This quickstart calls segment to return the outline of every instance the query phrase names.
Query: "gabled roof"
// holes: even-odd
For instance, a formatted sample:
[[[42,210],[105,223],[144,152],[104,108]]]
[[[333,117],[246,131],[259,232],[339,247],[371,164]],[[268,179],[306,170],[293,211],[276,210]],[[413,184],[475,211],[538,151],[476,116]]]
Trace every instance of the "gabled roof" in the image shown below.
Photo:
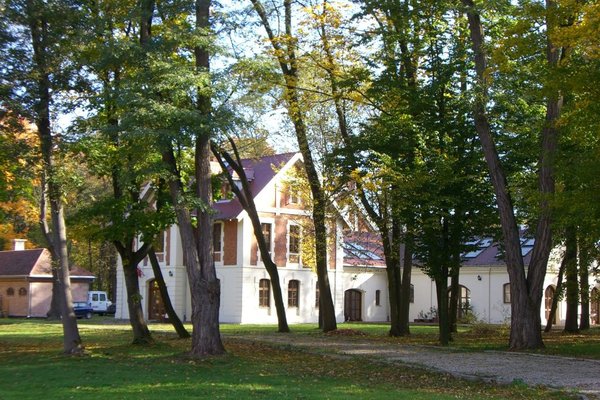
[[[29,277],[33,276],[40,277],[52,276],[52,262],[50,252],[46,249],[32,249],[30,250],[8,251],[0,251],[0,277]],[[93,279],[94,275],[91,272],[76,266],[71,269],[71,276],[76,277]]]
[[[35,249],[31,250],[11,251],[0,251],[0,276],[19,276],[42,275],[51,275],[51,260],[50,253],[45,249]]]
[[[246,159],[242,160],[242,165],[248,175],[251,192],[254,198],[266,187],[287,164],[299,155],[299,153],[294,152],[261,157],[254,159]],[[215,219],[236,219],[243,210],[242,206],[238,199],[234,197],[233,199],[217,201],[213,206],[216,212]]]

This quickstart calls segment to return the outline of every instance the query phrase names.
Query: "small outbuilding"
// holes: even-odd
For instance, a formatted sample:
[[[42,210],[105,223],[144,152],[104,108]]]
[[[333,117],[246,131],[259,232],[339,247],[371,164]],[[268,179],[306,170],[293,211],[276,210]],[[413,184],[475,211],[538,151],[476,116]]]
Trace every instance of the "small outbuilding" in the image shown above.
[[[0,315],[14,317],[45,317],[50,308],[52,293],[52,261],[50,252],[46,249],[24,249],[24,240],[16,240],[14,251],[0,251]],[[88,292],[95,277],[91,272],[79,267],[71,267],[71,285],[73,301],[87,301]]]

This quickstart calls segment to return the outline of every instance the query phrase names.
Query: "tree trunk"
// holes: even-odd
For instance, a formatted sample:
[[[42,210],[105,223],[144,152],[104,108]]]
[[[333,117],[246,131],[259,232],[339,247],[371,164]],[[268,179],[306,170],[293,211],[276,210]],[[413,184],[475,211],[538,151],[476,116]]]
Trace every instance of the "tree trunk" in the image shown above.
[[[47,178],[47,194],[50,205],[52,229],[50,245],[53,249],[52,253],[55,255],[54,266],[57,270],[57,280],[59,291],[59,300],[63,329],[63,351],[67,354],[79,354],[83,353],[82,341],[78,330],[77,321],[73,310],[67,244],[67,238],[63,204],[61,199],[62,195],[54,165],[53,152],[54,146],[50,122],[51,86],[48,62],[48,32],[49,26],[44,16],[45,10],[41,10],[33,0],[27,0],[26,9],[31,36],[38,90],[35,107],[36,115],[36,123],[40,140],[43,163],[44,173]]]
[[[138,263],[126,254],[121,254],[123,265],[123,270],[126,289],[130,324],[133,332],[133,344],[142,344],[140,345],[151,344],[154,342],[143,315],[142,300],[143,298],[140,292],[139,286]]]
[[[554,323],[557,310],[558,304],[560,300],[562,291],[563,279],[566,267],[566,259],[564,256],[559,269],[556,289],[553,297],[551,307],[545,328],[544,327],[544,332],[550,332]]]
[[[578,322],[579,296],[578,274],[577,261],[577,235],[575,227],[570,226],[566,228],[565,235],[565,256],[566,268],[565,272],[566,278],[566,301],[567,305],[566,310],[566,317],[565,321],[564,332],[575,333],[579,331]]]
[[[154,248],[150,248],[148,255],[153,271],[154,276],[157,283],[165,310],[170,321],[178,335],[182,339],[188,338],[191,336],[184,326],[178,315],[175,311],[171,302],[167,287],[165,283],[161,268],[157,257]]]
[[[452,340],[451,333],[449,328],[448,305],[447,279],[448,273],[447,268],[442,267],[440,274],[435,276],[435,282],[437,298],[438,317],[439,335],[439,341],[442,346],[448,346],[450,341]]]
[[[285,80],[285,98],[289,115],[294,127],[299,148],[303,157],[304,165],[313,200],[313,221],[315,229],[315,246],[316,270],[318,279],[320,302],[319,312],[322,319],[322,331],[327,332],[337,329],[335,311],[328,274],[327,257],[326,199],[312,155],[307,135],[307,129],[305,124],[303,107],[299,99],[298,86],[299,77],[292,28],[292,0],[284,0],[285,18],[284,17],[285,31],[288,40],[282,41],[276,36],[270,25],[266,11],[259,0],[250,0],[265,29],[278,61]]]
[[[453,333],[457,333],[457,321],[459,297],[460,288],[459,281],[459,276],[460,270],[458,266],[453,266],[450,270],[450,276],[451,280],[450,287],[450,298],[448,306],[449,314],[448,321],[449,327],[449,331]]]
[[[262,231],[259,217],[246,174],[234,140],[229,137],[229,142],[232,147],[235,159],[231,155],[224,151],[220,151],[215,146],[211,146],[213,154],[217,159],[221,167],[226,173],[227,178],[231,188],[247,213],[251,221],[254,233],[264,266],[268,273],[270,278],[278,321],[278,332],[282,333],[286,333],[290,331],[287,321],[286,311],[283,299],[282,291],[277,266],[273,261],[267,245],[266,240]],[[237,174],[242,184],[242,190],[239,189],[233,180],[232,174],[228,170],[227,166],[223,161],[223,157],[227,162],[229,167],[233,169]]]
[[[579,330],[586,330],[590,328],[590,299],[589,276],[589,254],[586,240],[582,238],[581,231],[578,238],[579,248],[579,254],[578,258],[579,264],[580,293],[581,303],[581,312]]]
[[[406,336],[410,334],[409,315],[410,309],[411,287],[411,282],[412,264],[414,240],[411,224],[408,224],[405,236],[404,257],[402,271],[402,281],[400,301],[399,306],[400,310],[399,317],[399,332],[400,336]]]
[[[511,309],[511,331],[509,344],[511,349],[542,348],[540,308],[543,294],[543,283],[552,242],[549,198],[554,192],[553,159],[556,150],[558,134],[556,124],[562,105],[562,97],[557,94],[547,100],[546,123],[542,131],[538,178],[539,191],[541,195],[540,214],[536,229],[535,242],[526,277],[521,251],[519,232],[507,183],[493,139],[490,125],[485,107],[487,99],[487,58],[484,46],[484,35],[480,17],[472,0],[461,0],[466,8],[473,51],[475,55],[475,66],[479,89],[474,106],[475,126],[479,136],[496,196],[500,216],[512,296]],[[548,37],[547,46],[547,63],[550,69],[557,65],[561,56],[561,51],[553,45],[552,41]],[[553,1],[547,0],[547,31],[554,26],[553,16],[549,10],[556,7]]]

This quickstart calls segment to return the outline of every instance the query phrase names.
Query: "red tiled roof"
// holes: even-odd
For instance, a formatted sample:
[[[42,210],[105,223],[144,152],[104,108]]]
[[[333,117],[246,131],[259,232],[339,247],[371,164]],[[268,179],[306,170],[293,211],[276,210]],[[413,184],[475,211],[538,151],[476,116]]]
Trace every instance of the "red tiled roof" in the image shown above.
[[[248,170],[252,171],[253,178],[250,183],[250,187],[253,197],[256,197],[275,176],[279,169],[291,160],[297,153],[287,153],[261,157],[256,159],[245,159],[241,161],[249,176]],[[241,203],[235,198],[216,202],[213,206],[216,212],[215,219],[231,219],[236,218],[243,210]]]

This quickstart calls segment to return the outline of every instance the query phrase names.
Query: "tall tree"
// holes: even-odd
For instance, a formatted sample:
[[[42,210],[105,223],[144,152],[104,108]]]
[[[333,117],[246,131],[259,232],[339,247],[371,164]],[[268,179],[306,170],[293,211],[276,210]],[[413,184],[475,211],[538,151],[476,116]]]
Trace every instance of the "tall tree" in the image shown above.
[[[535,234],[535,242],[530,262],[526,271],[521,253],[519,229],[515,216],[513,201],[509,188],[506,175],[495,143],[492,124],[487,110],[489,99],[490,77],[488,72],[489,58],[485,44],[485,33],[480,10],[472,0],[460,0],[468,17],[478,90],[473,105],[473,114],[474,124],[479,136],[495,193],[501,222],[505,256],[511,287],[511,331],[509,344],[512,349],[536,348],[543,347],[540,312],[544,279],[552,242],[550,199],[555,192],[554,161],[558,137],[558,128],[557,123],[563,103],[563,94],[557,89],[548,87],[547,94],[545,124],[541,130],[540,137],[538,169],[538,189],[540,196]],[[568,52],[566,48],[557,46],[551,37],[546,36],[546,62],[548,70],[556,69]],[[559,15],[556,2],[547,0],[545,12],[546,31],[552,32],[559,23]]]
[[[219,147],[215,144],[212,145],[212,152],[218,161],[233,192],[250,218],[255,236],[261,256],[261,259],[270,277],[276,309],[278,321],[278,332],[289,332],[285,308],[277,265],[272,260],[268,245],[263,232],[254,200],[237,146],[233,139],[229,136],[228,141],[232,150],[233,156],[224,149]],[[238,176],[242,186],[241,190],[233,179],[234,172]]]
[[[273,30],[267,11],[260,0],[250,0],[256,12],[265,31],[284,78],[284,100],[286,104],[288,114],[293,124],[299,149],[302,154],[304,165],[312,196],[313,204],[313,210],[312,214],[315,230],[315,247],[316,267],[319,289],[319,308],[321,328],[326,332],[337,329],[335,310],[329,281],[327,261],[327,228],[326,219],[327,201],[308,138],[305,108],[301,101],[299,82],[299,67],[297,56],[297,38],[294,33],[293,26],[294,6],[292,0],[283,0],[283,15],[284,27],[283,32],[278,34]]]
[[[59,43],[65,44],[69,39],[69,18],[71,11],[61,2],[44,2],[32,0],[10,4],[11,12],[21,14],[15,22],[25,28],[30,37],[31,61],[31,75],[30,86],[26,89],[33,100],[31,112],[38,130],[43,167],[43,176],[44,192],[42,197],[48,199],[50,211],[50,225],[46,225],[46,220],[42,221],[45,235],[52,253],[57,275],[58,294],[63,326],[63,349],[66,354],[79,354],[83,352],[82,341],[78,330],[76,318],[73,310],[69,268],[69,260],[60,166],[57,161],[55,150],[59,143],[53,132],[51,112],[54,94],[64,88],[60,86],[60,75],[57,71],[65,65],[64,54],[55,50]],[[59,19],[58,14],[63,14]]]

